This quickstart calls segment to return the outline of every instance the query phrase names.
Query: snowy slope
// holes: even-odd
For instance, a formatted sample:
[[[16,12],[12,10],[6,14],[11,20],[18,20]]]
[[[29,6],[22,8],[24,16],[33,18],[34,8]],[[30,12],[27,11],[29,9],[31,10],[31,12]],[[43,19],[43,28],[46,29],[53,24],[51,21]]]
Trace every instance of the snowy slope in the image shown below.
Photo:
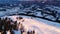
[[[22,4],[19,5],[19,7],[14,7],[10,9],[6,9],[6,11],[2,11],[0,12],[0,17],[2,17],[2,16],[6,16],[6,15],[20,14],[23,13],[23,14],[27,14],[27,15],[34,15],[34,16],[43,17],[57,22],[56,19],[59,17],[59,19],[58,20],[60,20],[60,15],[59,14],[60,14],[60,7],[57,7],[52,5],[47,5],[43,7],[43,9],[39,8],[42,7],[36,4],[34,4],[28,7],[25,7],[25,5],[24,6]],[[55,14],[55,18],[52,13],[54,12],[55,13],[57,11],[57,14]],[[44,11],[44,9],[47,9]],[[48,11],[48,9],[51,11]],[[45,8],[48,8],[48,9]],[[33,9],[33,8],[35,8]],[[47,12],[45,13],[45,12]],[[51,12],[53,12],[51,13]],[[5,13],[3,14],[3,13]],[[43,12],[42,12],[43,11]],[[48,14],[49,13],[49,14]]]
[[[27,7],[24,5],[21,4],[18,7],[10,7],[10,6],[13,6],[13,5],[11,5],[6,8],[6,11],[0,11],[0,17],[4,16],[4,17],[7,16],[7,17],[10,17],[11,19],[14,20],[14,21],[17,20],[18,22],[21,22],[24,25],[24,27],[27,32],[28,30],[35,30],[36,31],[36,34],[60,34],[60,24],[55,22],[47,21],[48,20],[40,19],[40,18],[34,18],[34,17],[30,17],[30,16],[22,16],[23,18],[22,20],[18,20],[16,19],[17,16],[7,16],[7,15],[19,14],[22,13],[25,14],[26,13],[26,14],[29,13],[30,15],[35,15],[35,16],[39,16],[39,17],[41,16],[42,18],[44,15],[47,15],[45,18],[47,18],[52,20],[56,20],[57,19],[52,16],[52,15],[44,14],[43,16],[41,13],[44,13],[41,10],[45,9],[45,8],[49,8],[50,10],[54,10],[57,11],[60,14],[60,7],[56,7],[56,6],[50,6],[50,5],[47,5],[47,6],[43,7],[42,6],[36,4],[37,5],[33,4],[33,5],[31,5],[31,6]],[[40,0],[40,1],[42,1],[42,3],[45,3],[46,1],[53,1],[53,0]],[[14,31],[16,34],[20,34],[20,31]],[[3,2],[3,1],[7,1],[7,0],[0,0],[0,3],[2,1]],[[29,0],[21,0],[21,1],[29,1]],[[39,1],[39,0],[33,0],[33,1]],[[17,0],[12,0],[12,1],[17,1]],[[11,0],[8,0],[8,2],[11,1]],[[10,9],[7,9],[7,8],[10,7]],[[60,19],[60,15],[59,15],[59,19]],[[43,9],[41,9],[41,6]],[[24,22],[21,21],[24,20]],[[31,2],[32,0],[30,0]],[[29,12],[31,12],[30,14]],[[12,2],[9,2],[12,3]],[[29,4],[27,5],[28,6]],[[43,4],[42,4],[44,6]],[[26,34],[26,32],[25,33]],[[27,2],[28,3],[28,2]],[[2,7],[3,8],[3,7]],[[34,9],[33,8],[34,8]],[[21,16],[21,15],[20,15]],[[9,32],[8,32],[9,33]]]
[[[14,15],[16,16],[6,16],[8,17],[14,20],[14,21],[17,20],[17,21],[22,23],[23,24],[26,31],[28,31],[35,30],[36,34],[60,34],[60,26],[59,28],[60,24],[58,23],[52,22],[45,20],[37,18],[35,18],[27,16],[23,16],[19,15],[24,18],[22,20],[18,20],[15,18],[19,16]],[[21,21],[25,20],[24,21],[24,22]],[[26,32],[24,33],[26,34]],[[34,19],[31,19],[32,18]],[[17,33],[17,32],[16,31],[16,33]]]

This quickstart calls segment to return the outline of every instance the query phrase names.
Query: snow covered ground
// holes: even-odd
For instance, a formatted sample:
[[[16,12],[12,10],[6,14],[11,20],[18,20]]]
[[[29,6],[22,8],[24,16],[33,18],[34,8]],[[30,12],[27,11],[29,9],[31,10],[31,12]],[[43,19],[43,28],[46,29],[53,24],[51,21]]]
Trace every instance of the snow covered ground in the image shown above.
[[[21,13],[25,13],[30,11],[30,12],[34,12],[35,13],[31,13],[29,14],[34,14],[36,16],[41,16],[42,18],[41,12],[37,11],[38,10],[43,10],[41,9],[37,6],[36,7],[32,5],[30,7],[21,9],[20,8],[24,6],[21,5],[20,7],[16,7],[9,9],[5,9],[8,11],[0,11],[0,17],[5,16],[3,17],[8,17],[15,21],[17,20],[19,22],[21,22],[23,25],[26,31],[28,31],[35,30],[36,34],[60,34],[60,24],[56,22],[53,22],[42,19],[33,17],[28,16],[16,15],[15,15],[12,14],[16,14],[19,13],[17,14]],[[60,12],[60,7],[56,7],[54,6],[50,7],[49,5],[46,7],[44,8],[48,8],[52,10],[56,10],[59,14]],[[53,16],[49,15],[45,18],[48,18],[52,20],[55,19]],[[20,16],[24,18],[22,20],[18,20],[16,18],[17,17]],[[15,34],[20,34],[20,31],[15,31],[14,30]],[[31,10],[33,6],[35,8],[37,9],[33,11],[34,10]],[[8,15],[12,15],[12,16],[6,16]],[[24,22],[21,21],[25,20],[24,21]],[[26,34],[26,32],[24,33]],[[60,17],[59,16],[59,18],[60,18]],[[9,33],[9,32],[8,31],[8,33]]]
[[[37,18],[26,16],[19,15],[16,15],[12,16],[5,16],[8,17],[14,20],[14,21],[17,20],[19,22],[21,22],[23,25],[25,30],[28,31],[35,30],[36,34],[60,34],[60,24],[58,23],[53,22],[49,21],[43,19]],[[18,20],[16,18],[16,17],[20,17],[19,16],[24,18],[22,20]],[[17,33],[20,34],[19,31],[17,31],[15,33],[19,32]],[[24,21],[24,22],[21,21],[25,20]],[[24,33],[26,34],[26,32]]]

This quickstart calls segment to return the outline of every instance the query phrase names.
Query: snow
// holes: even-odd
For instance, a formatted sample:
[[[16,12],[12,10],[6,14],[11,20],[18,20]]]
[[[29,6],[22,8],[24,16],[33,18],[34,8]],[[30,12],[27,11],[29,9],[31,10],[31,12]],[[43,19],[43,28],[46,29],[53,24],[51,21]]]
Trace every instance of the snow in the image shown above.
[[[15,33],[16,34],[21,34],[20,30],[17,31],[13,30]]]
[[[1,16],[12,15],[12,14],[17,14],[17,13],[20,14],[20,13],[27,14],[27,12],[31,12],[31,13],[29,13],[29,15],[35,15],[35,16],[44,17],[45,16],[45,18],[47,18],[54,21],[56,20],[57,16],[60,16],[59,14],[60,14],[60,7],[57,7],[57,6],[47,5],[43,9],[39,8],[41,6],[34,4],[28,7],[28,8],[23,8],[24,6],[21,3],[19,7],[14,7],[10,9],[6,9],[6,11],[2,11],[0,12],[0,18]],[[43,13],[44,11],[43,12],[41,12],[44,9],[48,8],[48,9],[57,11],[59,13],[57,14],[56,18],[53,16],[52,15],[44,14],[42,15],[41,13]],[[34,7],[35,8],[37,9],[33,11],[33,9],[32,8]],[[45,11],[45,12],[50,13],[50,11]],[[60,19],[60,17],[59,18]],[[23,9],[22,8],[23,8]],[[4,14],[3,13],[4,13]],[[45,16],[46,15],[46,16]]]
[[[49,8],[50,10],[54,10],[58,12],[59,14],[60,12],[60,7],[51,5],[46,5],[45,9],[46,8]]]
[[[29,31],[33,30],[31,31],[35,30],[36,34],[60,34],[60,24],[56,22],[53,22],[42,19],[33,17],[27,16],[18,15],[10,16],[6,16],[12,14],[23,13],[23,14],[29,11],[33,12],[31,9],[30,11],[31,8],[35,6],[36,5],[33,5],[27,8],[21,9],[20,8],[24,6],[20,5],[20,7],[16,7],[9,9],[8,8],[6,12],[4,11],[0,12],[0,17],[2,17],[2,16],[11,18],[14,22],[15,21],[17,20],[19,24],[20,21],[23,25],[26,32],[23,34],[26,34],[27,31]],[[58,13],[60,13],[59,10],[60,12],[60,7],[52,6],[50,7],[49,5],[44,8],[51,8],[49,9],[58,11]],[[41,14],[41,12],[39,12],[35,10],[34,10],[34,14],[35,16],[39,16],[43,17]],[[56,20],[55,19],[53,16],[49,15],[45,17],[52,20]],[[22,20],[18,20],[15,18],[20,16],[24,18]],[[20,30],[18,31],[12,30],[16,33],[14,34],[21,34]],[[39,6],[36,6],[37,10],[42,10],[44,9],[40,9]],[[24,22],[21,21],[25,20],[24,21]],[[48,12],[48,11],[47,10],[47,12]],[[31,13],[30,12],[30,14],[31,14]],[[33,13],[32,12],[32,14],[33,14]],[[45,15],[45,14],[44,13],[44,15]],[[19,25],[19,27],[20,27],[20,26]],[[19,28],[18,27],[18,29],[19,29]],[[9,31],[8,32],[9,34]],[[0,34],[1,34],[1,33],[0,32]]]
[[[15,18],[19,16],[16,15],[14,16],[7,16],[10,18],[14,20],[14,21],[17,20],[17,21],[22,23],[26,31],[27,33],[27,31],[31,31],[35,30],[36,34],[60,34],[60,26],[59,28],[60,24],[58,23],[57,23],[45,20],[39,18],[35,18],[31,19],[31,17],[27,16],[23,16],[19,15],[24,18],[22,20],[18,20]],[[14,32],[19,34],[19,31],[15,32],[17,31]],[[24,22],[21,21],[24,20]],[[25,34],[26,34],[26,33],[25,32]]]

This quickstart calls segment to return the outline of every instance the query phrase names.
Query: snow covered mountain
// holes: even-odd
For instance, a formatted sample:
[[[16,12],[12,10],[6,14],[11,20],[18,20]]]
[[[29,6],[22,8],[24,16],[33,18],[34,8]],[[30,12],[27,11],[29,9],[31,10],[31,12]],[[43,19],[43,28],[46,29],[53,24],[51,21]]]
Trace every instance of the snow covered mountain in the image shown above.
[[[4,0],[0,0],[1,5],[0,6],[0,17],[3,17],[1,18],[6,17],[10,18],[15,21],[16,21],[16,20],[18,21],[16,22],[21,22],[23,25],[26,31],[24,34],[28,33],[26,32],[29,31],[35,30],[36,33],[34,34],[60,34],[60,23],[59,25],[60,21],[60,5],[59,7],[60,2],[55,5],[54,1],[55,2],[57,1],[51,0]],[[16,19],[16,17],[20,17],[20,16],[24,18],[22,20],[18,20]],[[19,31],[15,31],[14,30],[15,34],[20,34],[20,30]],[[8,2],[6,4],[2,2]],[[38,4],[37,1],[39,1]],[[24,22],[21,21],[24,20]],[[34,1],[35,1],[36,1],[35,3]],[[9,34],[9,30],[8,33]],[[15,2],[12,2],[13,1]],[[23,2],[20,2],[21,1]],[[27,3],[27,1],[28,1],[28,2]],[[30,1],[31,1],[31,2],[30,3]],[[49,3],[48,4],[48,2],[49,2]],[[3,3],[3,4],[2,5],[2,3]],[[10,4],[9,5],[9,3],[10,3]],[[58,5],[57,6],[57,4],[58,4]],[[20,27],[20,26],[19,25],[19,27]]]
[[[57,21],[57,20],[60,21],[60,15],[59,15],[60,14],[60,7],[57,6],[54,6],[54,5],[39,5],[39,4],[20,4],[18,6],[14,6],[14,5],[16,5],[15,3],[14,5],[10,5],[10,6],[4,6],[0,8],[5,9],[6,11],[2,11],[0,12],[0,16],[6,16],[6,15],[15,15],[18,14],[21,15],[22,13],[23,15],[31,15],[32,16],[40,17],[40,18],[43,17],[43,18],[48,18],[48,21],[50,19],[51,22],[53,20],[53,21]],[[3,14],[3,12],[5,13]],[[14,6],[14,7],[13,6]],[[1,10],[1,9],[0,9]],[[53,14],[54,13],[54,14]]]
[[[55,22],[51,22],[51,21],[44,20],[39,18],[35,18],[33,17],[32,20],[31,17],[28,16],[22,16],[23,15],[5,16],[5,17],[11,18],[12,20],[16,21],[17,20],[17,21],[19,23],[19,22],[23,24],[25,31],[24,34],[27,34],[27,31],[32,31],[35,30],[36,33],[35,34],[60,34],[60,24]],[[18,20],[15,18],[20,16],[20,17],[23,17],[23,19],[22,20]],[[17,34],[18,33],[18,34],[21,34],[19,33],[20,31],[14,31],[15,32],[15,34]],[[2,18],[3,18],[3,17]],[[24,20],[24,21],[23,20]],[[23,21],[23,22],[22,22]],[[9,33],[8,33],[9,34]]]

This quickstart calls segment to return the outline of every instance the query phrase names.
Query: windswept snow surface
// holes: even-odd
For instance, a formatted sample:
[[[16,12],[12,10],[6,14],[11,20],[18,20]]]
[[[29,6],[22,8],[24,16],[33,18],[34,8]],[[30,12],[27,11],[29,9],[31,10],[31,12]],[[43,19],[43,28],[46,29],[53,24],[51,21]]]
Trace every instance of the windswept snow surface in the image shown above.
[[[7,16],[10,18],[14,20],[14,21],[17,20],[17,21],[22,23],[24,27],[25,30],[28,31],[35,30],[36,34],[60,34],[60,26],[59,28],[60,24],[58,23],[52,22],[38,18],[35,18],[31,17],[34,19],[30,19],[32,18],[28,16],[20,16],[24,18],[22,20],[18,20],[15,18],[19,16]],[[21,21],[25,20],[24,21],[24,22]],[[25,34],[26,34],[26,33],[25,32]]]

